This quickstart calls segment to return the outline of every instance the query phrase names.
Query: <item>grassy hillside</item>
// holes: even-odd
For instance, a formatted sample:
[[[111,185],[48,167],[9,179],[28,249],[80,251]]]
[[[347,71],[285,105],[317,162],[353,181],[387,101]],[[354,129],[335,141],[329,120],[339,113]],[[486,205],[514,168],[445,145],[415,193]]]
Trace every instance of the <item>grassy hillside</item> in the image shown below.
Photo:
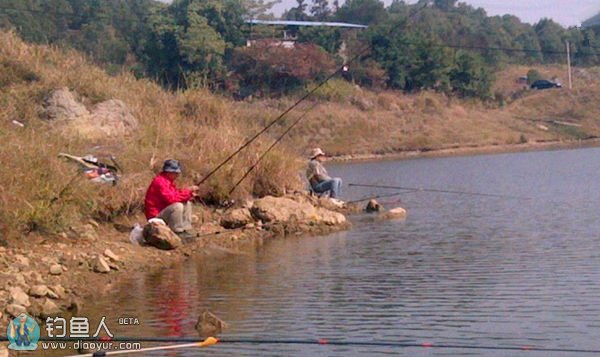
[[[463,101],[432,92],[422,92],[413,96],[390,91],[378,93],[365,91],[340,81],[335,81],[320,92],[322,104],[309,113],[287,141],[297,147],[307,147],[318,145],[335,154],[384,154],[405,151],[439,149],[469,146],[502,145],[527,142],[580,140],[600,135],[600,108],[597,104],[600,99],[600,68],[574,69],[574,89],[570,90],[566,88],[537,91],[527,90],[527,84],[518,82],[518,77],[526,75],[531,66],[512,66],[496,74],[497,79],[494,90],[496,101],[485,104],[474,101]],[[293,101],[261,101],[250,104],[244,103],[238,106],[250,107],[248,115],[257,117],[266,110],[273,115]],[[545,78],[557,77],[567,87],[566,72],[564,66],[535,67]]]
[[[0,172],[0,229],[7,235],[18,235],[24,232],[58,233],[87,218],[110,219],[117,215],[135,211],[140,208],[145,190],[153,174],[159,170],[164,159],[177,158],[183,162],[185,171],[181,181],[182,185],[191,184],[237,148],[254,128],[244,124],[239,113],[223,99],[204,91],[188,91],[184,93],[169,93],[149,81],[135,79],[129,75],[109,76],[103,71],[89,63],[82,55],[45,46],[27,45],[12,33],[0,33],[0,160],[3,166]],[[41,120],[44,100],[52,90],[65,87],[78,94],[87,107],[111,98],[122,100],[130,107],[140,124],[138,129],[130,135],[96,138],[73,134],[69,127],[77,124]],[[273,151],[234,195],[277,193],[288,187],[297,187],[298,164],[289,152],[279,149]],[[126,172],[123,179],[116,187],[91,183],[81,178],[70,183],[76,173],[75,166],[58,158],[60,151],[80,156],[90,154],[98,156],[115,155]],[[232,185],[257,158],[257,152],[262,152],[268,143],[261,141],[254,144],[216,174],[210,181],[216,199],[223,198]],[[14,124],[13,120],[24,123],[24,127]]]

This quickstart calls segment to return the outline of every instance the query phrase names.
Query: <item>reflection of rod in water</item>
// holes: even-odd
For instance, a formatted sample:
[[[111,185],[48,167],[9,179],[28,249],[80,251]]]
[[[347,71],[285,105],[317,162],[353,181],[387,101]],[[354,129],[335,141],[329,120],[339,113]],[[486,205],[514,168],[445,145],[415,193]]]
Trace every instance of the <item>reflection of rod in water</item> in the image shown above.
[[[428,192],[441,193],[454,194],[469,195],[476,196],[497,197],[501,198],[522,199],[529,199],[531,198],[507,195],[483,193],[463,191],[446,190],[427,188],[402,187],[398,186],[379,185],[371,184],[354,184],[352,183],[348,186],[361,187],[376,188],[385,189],[406,190]]]

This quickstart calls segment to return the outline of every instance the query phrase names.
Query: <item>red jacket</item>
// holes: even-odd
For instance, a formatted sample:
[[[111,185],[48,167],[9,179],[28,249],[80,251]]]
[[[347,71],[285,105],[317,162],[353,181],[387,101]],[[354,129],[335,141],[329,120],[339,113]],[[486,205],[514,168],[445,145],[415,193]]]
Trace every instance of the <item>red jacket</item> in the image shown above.
[[[153,218],[159,215],[162,210],[168,206],[174,203],[180,202],[184,203],[190,200],[193,196],[192,191],[187,189],[178,189],[175,184],[174,180],[170,180],[164,173],[160,173],[152,181],[146,193],[144,205],[145,214],[147,219]]]

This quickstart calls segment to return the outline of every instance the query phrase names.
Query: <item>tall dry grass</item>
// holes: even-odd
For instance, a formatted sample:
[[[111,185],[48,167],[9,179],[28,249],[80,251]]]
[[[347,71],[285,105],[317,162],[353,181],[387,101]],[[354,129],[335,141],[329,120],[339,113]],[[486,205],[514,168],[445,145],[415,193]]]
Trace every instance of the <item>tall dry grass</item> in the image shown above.
[[[0,161],[3,167],[0,171],[0,220],[10,235],[17,236],[25,232],[59,233],[89,217],[108,220],[117,216],[138,211],[141,207],[146,186],[166,158],[180,159],[185,167],[179,185],[191,184],[199,179],[242,144],[258,125],[243,118],[228,101],[201,90],[170,93],[148,80],[137,80],[129,74],[110,76],[92,64],[80,53],[44,46],[33,46],[24,43],[13,33],[0,33]],[[59,129],[66,123],[50,122],[40,119],[44,99],[53,89],[67,87],[78,94],[87,106],[112,98],[120,99],[130,107],[140,123],[139,129],[129,135],[93,141]],[[253,194],[280,193],[287,189],[300,187],[297,173],[300,168],[294,154],[284,148],[276,148],[239,187],[232,198]],[[80,156],[91,154],[98,156],[116,155],[125,172],[117,186],[91,183],[77,175],[76,167],[59,159],[60,151]],[[265,138],[257,141],[214,175],[208,182],[212,189],[211,200],[227,199],[230,188],[271,142]],[[12,124],[13,119],[25,123],[25,128]]]

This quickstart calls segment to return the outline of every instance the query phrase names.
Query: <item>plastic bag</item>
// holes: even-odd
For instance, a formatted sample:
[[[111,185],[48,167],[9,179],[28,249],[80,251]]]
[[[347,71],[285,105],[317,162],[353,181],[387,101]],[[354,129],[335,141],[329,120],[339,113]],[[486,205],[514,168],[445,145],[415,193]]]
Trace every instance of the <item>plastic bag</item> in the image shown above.
[[[129,238],[130,242],[133,244],[140,245],[144,243],[143,232],[143,228],[140,224],[136,223],[130,233]]]

